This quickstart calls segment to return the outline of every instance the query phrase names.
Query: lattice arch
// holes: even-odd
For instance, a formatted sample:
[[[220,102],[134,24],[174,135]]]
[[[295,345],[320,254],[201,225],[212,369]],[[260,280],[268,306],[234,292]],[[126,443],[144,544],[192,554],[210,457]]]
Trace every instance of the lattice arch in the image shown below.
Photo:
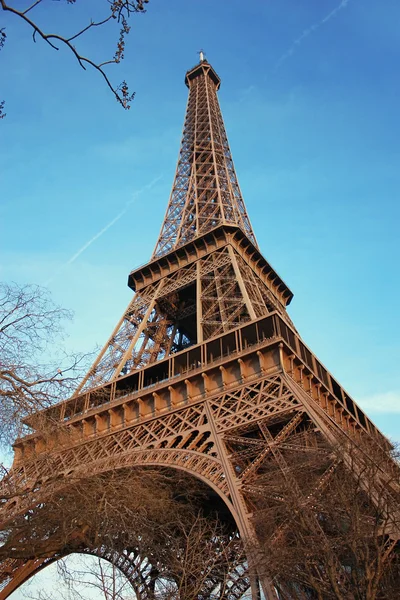
[[[147,598],[153,598],[152,588],[155,584],[152,567],[147,558],[134,551],[121,551],[101,546],[97,548],[79,547],[69,550],[61,550],[48,558],[25,561],[19,559],[3,561],[0,574],[0,599],[4,600],[35,575],[55,562],[72,554],[82,554],[95,556],[115,565],[122,574],[126,577],[136,594],[143,600]],[[197,479],[218,496],[236,524],[239,533],[240,527],[240,519],[231,502],[226,487],[222,482],[225,478],[219,468],[218,473],[215,464],[207,463],[199,453],[182,451],[182,459],[176,463],[176,456],[169,455],[162,449],[152,449],[138,453],[131,453],[130,460],[121,464],[119,468],[124,470],[128,467],[137,468],[144,468],[151,467],[181,471]],[[239,600],[247,591],[251,585],[246,558],[243,563],[236,565],[229,575],[226,594],[220,596],[221,600]],[[107,472],[100,467],[95,474]],[[208,585],[213,585],[212,581]],[[162,573],[159,578],[162,579]]]
[[[144,565],[145,574],[139,567],[143,566],[143,561],[137,556],[127,553],[119,553],[115,551],[110,551],[104,548],[100,548],[95,550],[85,550],[77,551],[57,556],[55,555],[40,564],[34,561],[22,564],[18,572],[18,576],[8,581],[1,591],[2,597],[7,598],[18,589],[40,572],[61,559],[75,554],[90,555],[104,560],[113,565],[124,575],[131,586],[136,595],[139,592],[141,600],[153,597],[151,587],[152,583],[151,579],[150,570]],[[220,596],[221,600],[239,600],[244,597],[248,597],[247,592],[251,586],[249,575],[246,567],[231,573],[227,594]]]

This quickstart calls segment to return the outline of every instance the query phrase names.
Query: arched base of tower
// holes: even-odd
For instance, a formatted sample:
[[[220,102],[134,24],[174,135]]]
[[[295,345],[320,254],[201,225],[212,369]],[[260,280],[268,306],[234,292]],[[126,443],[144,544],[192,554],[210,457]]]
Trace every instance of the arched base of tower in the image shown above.
[[[158,544],[151,558],[146,554],[144,541],[122,534],[119,540],[115,537],[114,548],[110,544],[110,535],[95,547],[88,545],[88,540],[94,537],[91,531],[76,535],[56,552],[48,556],[31,560],[17,559],[2,562],[3,585],[0,595],[0,600],[5,600],[18,588],[46,567],[58,560],[74,553],[89,554],[103,559],[114,565],[126,577],[137,597],[153,599],[157,589],[165,588],[185,590],[182,597],[196,597],[201,593],[205,598],[212,594],[222,599],[239,600],[251,587],[248,565],[234,517],[230,510],[230,504],[218,488],[205,484],[199,477],[189,476],[169,467],[157,465],[157,469],[148,465],[139,469],[144,475],[147,471],[155,478],[155,470],[163,479],[172,478],[176,472],[179,479],[179,494],[175,499],[177,512],[176,522],[168,523],[165,532],[162,531],[162,519],[153,525],[160,528]],[[193,507],[188,518],[185,513],[189,502]],[[176,539],[170,538],[171,524],[176,534]],[[178,487],[174,484],[172,495],[176,495]],[[187,564],[182,559],[186,556]],[[127,472],[123,469],[121,475]]]

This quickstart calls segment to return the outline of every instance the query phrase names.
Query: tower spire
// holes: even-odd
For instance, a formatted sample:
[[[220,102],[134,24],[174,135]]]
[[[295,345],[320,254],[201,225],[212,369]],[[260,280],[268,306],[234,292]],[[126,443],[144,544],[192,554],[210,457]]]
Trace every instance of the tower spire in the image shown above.
[[[175,178],[164,221],[151,261],[130,274],[128,284],[136,293],[128,308],[81,384],[80,389],[87,389],[129,373],[254,320],[276,311],[287,323],[291,323],[285,308],[294,295],[259,252],[238,184],[217,96],[221,79],[204,57],[199,63],[185,74],[185,82],[189,90],[189,96],[182,141]]]
[[[189,96],[177,169],[165,217],[154,252],[153,257],[161,256],[176,248],[222,224],[237,225],[256,246],[256,240],[245,207],[235,171],[217,95],[220,84],[220,78],[200,50],[200,63],[186,73],[185,82],[189,89]]]

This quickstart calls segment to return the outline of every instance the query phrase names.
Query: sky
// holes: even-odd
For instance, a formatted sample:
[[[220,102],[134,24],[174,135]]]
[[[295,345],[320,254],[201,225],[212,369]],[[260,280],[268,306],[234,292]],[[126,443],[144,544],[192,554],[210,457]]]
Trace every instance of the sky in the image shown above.
[[[286,0],[222,1],[150,0],[146,14],[133,15],[124,61],[107,69],[115,84],[125,79],[136,95],[129,112],[120,107],[97,72],[81,69],[68,49],[53,50],[41,40],[33,43],[30,28],[12,15],[0,13],[0,27],[6,26],[7,41],[0,55],[0,99],[6,100],[6,118],[0,121],[0,276],[3,280],[47,285],[57,303],[75,312],[74,322],[68,326],[68,347],[85,352],[104,344],[132,296],[126,282],[130,270],[148,261],[157,240],[175,173],[187,97],[183,74],[198,62],[198,51],[202,49],[222,80],[219,96],[232,153],[247,209],[262,252],[295,294],[288,312],[306,343],[385,434],[400,441],[399,324],[399,222],[400,159],[398,107],[400,103],[398,23],[400,19],[399,0]],[[46,1],[35,10],[35,19],[45,29],[69,35],[101,15],[105,2],[86,0],[70,4]],[[103,60],[113,56],[117,30],[107,25],[76,40],[76,46],[86,55]]]

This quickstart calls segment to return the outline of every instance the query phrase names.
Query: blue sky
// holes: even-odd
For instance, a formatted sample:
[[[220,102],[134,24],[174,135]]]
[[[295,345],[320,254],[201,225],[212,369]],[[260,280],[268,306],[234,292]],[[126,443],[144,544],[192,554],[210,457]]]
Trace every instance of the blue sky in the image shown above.
[[[172,184],[188,92],[183,82],[185,71],[197,62],[200,47],[221,77],[220,101],[243,195],[261,250],[295,293],[289,312],[306,343],[387,435],[400,440],[399,325],[398,308],[399,286],[399,126],[398,29],[400,6],[397,0],[334,0],[176,1],[150,0],[147,13],[133,17],[124,62],[108,71],[115,83],[125,78],[137,94],[130,111],[121,110],[97,73],[82,70],[67,50],[56,52],[40,41],[33,45],[29,27],[0,12],[0,24],[6,26],[7,42],[0,54],[0,97],[6,100],[7,118],[0,122],[1,276],[4,280],[47,284],[57,302],[75,311],[75,320],[69,328],[68,346],[83,352],[105,342],[132,295],[126,284],[129,271],[148,260],[156,242]],[[70,6],[50,1],[37,10],[37,19],[44,29],[70,33],[100,14],[101,1],[85,0]],[[109,28],[90,33],[78,43],[82,52],[99,59],[112,55],[116,31]],[[105,229],[83,252],[79,250]]]

